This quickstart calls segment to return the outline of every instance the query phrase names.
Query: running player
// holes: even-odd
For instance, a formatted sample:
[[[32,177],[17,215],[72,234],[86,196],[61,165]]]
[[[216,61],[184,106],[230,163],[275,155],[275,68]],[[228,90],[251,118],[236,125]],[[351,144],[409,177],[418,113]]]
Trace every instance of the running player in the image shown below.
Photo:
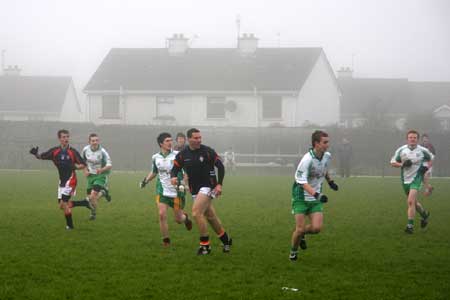
[[[306,234],[316,234],[321,231],[323,222],[323,203],[328,202],[328,197],[322,193],[322,184],[325,178],[331,189],[338,191],[338,185],[332,180],[328,174],[328,169],[331,158],[331,154],[327,150],[329,146],[329,138],[327,133],[322,131],[315,131],[312,135],[312,149],[302,157],[295,174],[295,181],[292,188],[292,213],[295,218],[296,227],[292,235],[291,244],[291,249],[289,257],[290,261],[296,261],[298,257],[298,247],[304,250],[307,248],[305,237]],[[306,225],[306,216],[309,217],[310,224]]]
[[[111,201],[111,196],[109,195],[108,184],[108,177],[112,168],[112,161],[106,149],[101,146],[99,138],[97,134],[93,133],[89,135],[89,145],[85,146],[82,152],[82,156],[88,167],[84,169],[84,173],[87,178],[87,199],[92,206],[90,220],[96,220],[96,212],[98,204],[98,200],[104,195],[107,201]]]
[[[39,147],[32,147],[30,153],[38,159],[45,160],[52,160],[58,171],[59,175],[58,198],[59,207],[64,211],[66,222],[66,229],[69,230],[73,229],[72,211],[71,208],[75,205],[70,199],[75,193],[77,183],[77,179],[75,169],[85,169],[85,163],[77,150],[73,148],[69,145],[69,131],[62,129],[57,132],[60,145],[56,146],[43,153],[38,153]],[[87,201],[84,201],[81,206],[89,207]]]
[[[158,145],[160,146],[160,152],[153,155],[152,160],[152,170],[143,180],[140,184],[140,187],[143,188],[152,180],[157,177],[156,190],[157,193],[156,200],[159,212],[159,217],[160,229],[164,247],[170,246],[171,241],[170,241],[167,217],[167,212],[169,207],[173,208],[175,220],[178,224],[184,224],[187,230],[192,230],[192,221],[189,219],[188,214],[183,211],[185,204],[185,195],[183,181],[182,183],[183,176],[182,172],[177,173],[177,182],[176,187],[171,184],[170,172],[173,166],[175,157],[178,152],[172,150],[172,136],[168,133],[161,133],[157,138]]]
[[[400,147],[396,151],[390,162],[393,167],[401,168],[401,177],[404,190],[407,196],[408,209],[407,210],[408,221],[405,232],[411,235],[414,231],[414,222],[416,211],[421,215],[421,227],[424,228],[427,226],[430,213],[426,211],[418,199],[418,194],[422,187],[423,177],[432,163],[434,156],[427,148],[418,145],[419,133],[414,130],[407,131],[407,144]]]
[[[217,153],[211,148],[201,144],[201,134],[198,129],[192,128],[187,131],[188,146],[178,153],[174,161],[174,166],[171,172],[171,180],[173,185],[176,186],[178,181],[177,175],[183,168],[189,179],[189,188],[194,200],[192,211],[192,215],[198,225],[200,234],[200,246],[197,253],[199,255],[205,255],[209,254],[211,250],[208,232],[207,223],[211,225],[221,241],[223,245],[223,252],[230,252],[230,247],[232,244],[232,240],[225,231],[217,215],[213,206],[212,200],[222,194],[222,185],[225,173],[225,169]],[[218,169],[218,178],[216,178],[215,167]]]

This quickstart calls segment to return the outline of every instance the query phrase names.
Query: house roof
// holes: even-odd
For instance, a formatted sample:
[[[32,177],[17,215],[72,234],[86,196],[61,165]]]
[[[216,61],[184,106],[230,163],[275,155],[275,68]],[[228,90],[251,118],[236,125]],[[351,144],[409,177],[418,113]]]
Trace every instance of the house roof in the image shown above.
[[[450,82],[411,82],[406,79],[388,79],[366,78],[340,78],[338,81],[343,93],[341,104],[341,113],[346,114],[359,114],[375,110],[382,113],[392,113],[396,114],[401,113],[405,114],[416,113],[430,113],[442,105],[450,105]]]
[[[373,111],[377,111],[383,113],[408,113],[408,104],[411,100],[409,94],[408,79],[362,78],[339,78],[338,81],[342,91],[341,108],[341,114],[358,114]]]
[[[450,106],[450,82],[410,82],[411,95],[416,107],[420,110],[426,112],[432,112],[440,107],[445,105]]]
[[[61,112],[62,107],[64,103],[68,89],[72,81],[71,77],[58,77],[36,76],[0,76],[0,111],[22,111],[45,112],[53,112],[57,113]]]
[[[86,92],[124,89],[138,91],[255,91],[299,91],[308,77],[322,51],[322,48],[258,48],[253,56],[241,56],[236,48],[189,48],[186,54],[179,56],[171,56],[166,48],[136,49],[127,49],[115,48],[110,51],[85,87]]]

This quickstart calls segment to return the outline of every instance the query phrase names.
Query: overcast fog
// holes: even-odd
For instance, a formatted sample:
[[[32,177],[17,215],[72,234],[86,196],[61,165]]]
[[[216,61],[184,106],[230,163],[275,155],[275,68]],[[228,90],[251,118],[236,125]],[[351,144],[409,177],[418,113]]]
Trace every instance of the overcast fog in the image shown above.
[[[254,33],[259,39],[259,47],[323,47],[333,69],[354,64],[355,76],[368,77],[406,78],[417,81],[450,81],[450,2],[445,0],[427,1],[414,0],[402,1],[381,0],[373,1],[263,1],[196,1],[86,1],[15,0],[2,2],[0,13],[0,49],[5,49],[5,64],[21,66],[23,75],[57,75],[72,76],[78,90],[82,89],[109,50],[114,47],[141,48],[165,47],[165,39],[175,33],[183,33],[191,39],[191,47],[236,47],[237,21],[239,15],[241,31]]]

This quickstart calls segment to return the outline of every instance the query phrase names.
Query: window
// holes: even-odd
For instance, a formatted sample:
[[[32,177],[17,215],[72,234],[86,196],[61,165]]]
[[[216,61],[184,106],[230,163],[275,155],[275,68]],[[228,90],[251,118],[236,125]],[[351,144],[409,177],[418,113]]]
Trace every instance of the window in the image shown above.
[[[263,119],[282,119],[282,97],[280,96],[263,96],[262,103],[262,115]]]
[[[225,118],[225,98],[223,97],[208,97],[207,100],[207,118],[216,119],[221,119]]]
[[[111,119],[116,119],[120,118],[120,97],[117,95],[106,95],[102,97],[102,118]]]
[[[172,97],[157,97],[156,100],[157,109],[156,107],[157,117],[166,117],[171,116],[173,115],[174,107],[174,98]]]

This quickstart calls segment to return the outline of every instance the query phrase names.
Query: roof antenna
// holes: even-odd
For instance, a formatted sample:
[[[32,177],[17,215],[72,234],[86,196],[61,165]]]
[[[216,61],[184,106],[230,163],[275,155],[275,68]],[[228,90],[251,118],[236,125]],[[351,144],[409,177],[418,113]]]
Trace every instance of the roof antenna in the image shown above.
[[[239,48],[239,43],[241,24],[241,19],[239,13],[236,18],[237,35],[237,48]]]

